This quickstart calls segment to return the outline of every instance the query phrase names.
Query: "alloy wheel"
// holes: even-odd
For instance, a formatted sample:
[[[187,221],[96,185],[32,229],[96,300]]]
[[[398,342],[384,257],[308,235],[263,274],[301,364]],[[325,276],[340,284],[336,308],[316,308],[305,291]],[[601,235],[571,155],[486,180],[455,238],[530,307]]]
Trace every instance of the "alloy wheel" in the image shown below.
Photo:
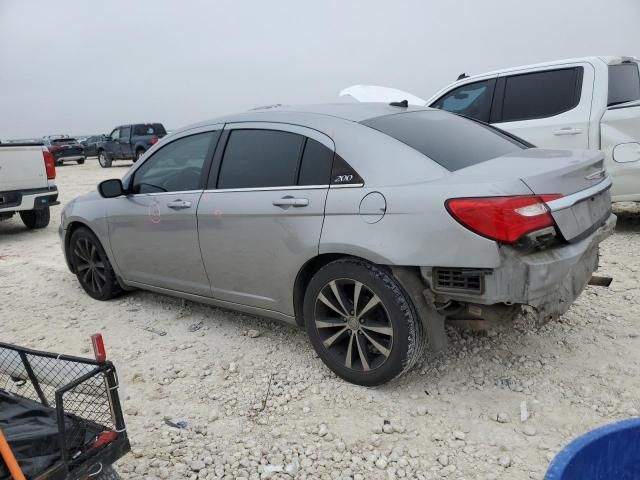
[[[76,258],[76,269],[79,279],[89,288],[94,292],[99,294],[102,293],[107,281],[106,272],[106,267],[104,262],[100,257],[97,247],[87,237],[81,237],[76,243],[74,249],[74,254]]]
[[[323,346],[335,359],[347,368],[361,372],[373,370],[383,365],[389,357],[393,344],[393,327],[388,313],[379,296],[363,283],[353,279],[343,278],[330,281],[320,291],[315,301],[314,322]]]

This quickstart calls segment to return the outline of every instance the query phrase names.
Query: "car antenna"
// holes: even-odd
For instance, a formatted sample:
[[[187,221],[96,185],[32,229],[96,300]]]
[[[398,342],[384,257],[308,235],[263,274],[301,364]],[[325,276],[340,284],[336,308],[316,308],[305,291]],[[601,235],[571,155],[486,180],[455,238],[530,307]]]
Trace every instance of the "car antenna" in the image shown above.
[[[467,78],[470,76],[466,74],[467,73],[463,73],[465,72],[461,73],[458,77],[456,81],[458,81],[462,79]]]
[[[399,102],[392,102],[388,105],[392,106],[406,108],[408,108],[408,99],[407,101],[406,99]]]

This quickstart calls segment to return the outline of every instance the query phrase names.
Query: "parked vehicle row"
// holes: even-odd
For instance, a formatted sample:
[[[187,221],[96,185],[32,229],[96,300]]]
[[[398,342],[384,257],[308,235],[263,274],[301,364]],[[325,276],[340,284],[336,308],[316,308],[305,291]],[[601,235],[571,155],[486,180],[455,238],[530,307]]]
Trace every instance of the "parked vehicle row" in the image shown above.
[[[605,164],[613,180],[612,201],[640,201],[640,75],[638,59],[631,57],[585,57],[537,64],[500,70],[473,76],[462,75],[457,81],[441,90],[427,100],[393,89],[369,86],[353,86],[342,91],[341,95],[350,95],[359,100],[386,102],[407,100],[409,104],[425,105],[473,118],[491,124],[544,148],[594,149],[605,152]]]
[[[543,150],[483,123],[429,108],[375,103],[352,104],[269,108],[212,120],[179,130],[150,148],[122,179],[109,180],[64,206],[59,232],[67,264],[89,296],[105,301],[128,289],[140,288],[304,325],[317,354],[339,377],[363,385],[376,385],[391,380],[411,368],[428,342],[435,349],[445,340],[444,319],[512,319],[526,305],[543,321],[563,314],[587,284],[598,264],[598,246],[616,226],[610,200],[611,179],[604,169],[604,154],[595,150]]]

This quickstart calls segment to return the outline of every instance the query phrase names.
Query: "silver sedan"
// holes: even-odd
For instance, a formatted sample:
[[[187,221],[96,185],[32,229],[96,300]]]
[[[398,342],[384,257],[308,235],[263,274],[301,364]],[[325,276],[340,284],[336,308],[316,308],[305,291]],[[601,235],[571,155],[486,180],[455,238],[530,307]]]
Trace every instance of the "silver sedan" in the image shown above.
[[[398,376],[413,366],[425,347],[443,348],[445,319],[509,321],[526,305],[543,321],[562,315],[579,295],[597,267],[599,243],[614,231],[615,220],[610,207],[610,179],[604,169],[601,152],[542,150],[492,127],[438,110],[375,103],[267,108],[209,121],[176,131],[151,148],[121,179],[102,181],[97,190],[71,201],[63,211],[60,232],[67,263],[88,295],[106,301],[126,290],[138,288],[286,321],[304,327],[321,359],[341,378],[363,385],[378,385]]]

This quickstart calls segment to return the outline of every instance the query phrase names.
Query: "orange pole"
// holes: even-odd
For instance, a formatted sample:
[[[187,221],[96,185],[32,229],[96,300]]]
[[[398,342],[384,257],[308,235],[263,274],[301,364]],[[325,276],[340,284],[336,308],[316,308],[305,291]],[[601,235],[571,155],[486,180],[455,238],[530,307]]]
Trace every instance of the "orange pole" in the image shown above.
[[[11,475],[14,480],[26,480],[26,479],[15,457],[12,452],[8,443],[1,430],[0,431],[0,456],[4,461]]]

